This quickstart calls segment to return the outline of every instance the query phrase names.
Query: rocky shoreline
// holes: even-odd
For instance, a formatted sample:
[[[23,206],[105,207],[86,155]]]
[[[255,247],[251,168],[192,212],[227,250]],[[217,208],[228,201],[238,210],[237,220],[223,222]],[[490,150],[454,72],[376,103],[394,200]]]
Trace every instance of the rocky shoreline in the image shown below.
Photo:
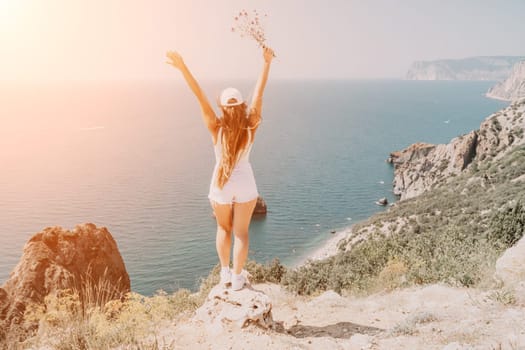
[[[525,98],[512,104],[488,117],[481,123],[480,128],[469,133],[452,139],[448,144],[435,145],[426,143],[415,143],[402,150],[391,153],[387,161],[393,164],[394,169],[393,192],[402,200],[415,197],[431,189],[435,186],[446,184],[447,180],[459,174],[475,163],[490,158],[500,158],[513,147],[525,144]],[[336,255],[340,250],[340,244],[347,244],[353,240],[358,240],[354,231],[355,224],[337,232],[320,246],[301,259],[295,266],[302,266],[311,261],[321,260]]]
[[[525,99],[513,103],[504,109],[489,116],[481,123],[480,128],[469,133],[452,139],[450,143],[437,145],[422,143],[416,143],[400,151],[392,152],[389,158],[394,167],[393,191],[402,200],[415,197],[439,184],[445,183],[448,179],[461,173],[471,165],[486,159],[503,157],[511,148],[525,143],[524,131],[525,127]]]

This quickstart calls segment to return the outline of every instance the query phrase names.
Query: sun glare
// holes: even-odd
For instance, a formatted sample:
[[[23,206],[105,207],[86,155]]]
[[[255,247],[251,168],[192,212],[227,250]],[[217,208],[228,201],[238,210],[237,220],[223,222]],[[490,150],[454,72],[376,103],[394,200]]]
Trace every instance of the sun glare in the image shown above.
[[[0,0],[0,28],[3,32],[5,30],[14,29],[12,27],[16,21],[16,12],[18,12],[19,6],[21,1],[13,0]]]
[[[0,0],[0,26],[3,28],[8,20],[9,20],[10,14],[10,7],[11,1],[9,0]]]

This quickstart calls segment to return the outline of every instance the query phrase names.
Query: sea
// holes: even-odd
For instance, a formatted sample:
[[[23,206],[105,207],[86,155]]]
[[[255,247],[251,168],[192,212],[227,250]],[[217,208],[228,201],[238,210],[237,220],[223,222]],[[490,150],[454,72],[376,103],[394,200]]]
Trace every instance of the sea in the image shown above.
[[[216,226],[207,197],[214,161],[211,137],[203,123],[197,101],[178,76],[169,81],[70,82],[58,83],[0,83],[0,285],[6,281],[21,257],[24,245],[32,235],[49,226],[61,226],[71,230],[76,224],[89,222],[107,227],[116,240],[131,280],[133,291],[149,296],[162,289],[169,293],[180,288],[197,290],[201,281],[218,262],[215,247]],[[393,168],[386,161],[390,152],[402,149],[416,142],[443,143],[479,127],[480,122],[492,113],[505,107],[507,103],[486,98],[484,94],[495,82],[375,80],[269,80],[264,97],[263,121],[257,133],[251,159],[259,191],[267,204],[268,214],[251,222],[249,258],[263,264],[277,257],[285,266],[293,267],[326,242],[332,234],[385,209],[374,203],[381,197],[396,201],[392,191]],[[255,81],[206,81],[201,84],[213,105],[222,88],[234,86],[250,97]]]

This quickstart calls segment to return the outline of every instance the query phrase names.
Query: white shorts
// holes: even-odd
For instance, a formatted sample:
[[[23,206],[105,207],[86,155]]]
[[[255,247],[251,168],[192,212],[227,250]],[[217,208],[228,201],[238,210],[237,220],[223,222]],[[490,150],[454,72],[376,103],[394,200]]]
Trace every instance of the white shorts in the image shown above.
[[[228,180],[221,190],[216,185],[216,174],[218,170],[218,165],[216,164],[211,181],[208,198],[219,204],[223,204],[242,203],[251,201],[255,199],[259,196],[252,168],[250,162],[243,162],[237,164]]]

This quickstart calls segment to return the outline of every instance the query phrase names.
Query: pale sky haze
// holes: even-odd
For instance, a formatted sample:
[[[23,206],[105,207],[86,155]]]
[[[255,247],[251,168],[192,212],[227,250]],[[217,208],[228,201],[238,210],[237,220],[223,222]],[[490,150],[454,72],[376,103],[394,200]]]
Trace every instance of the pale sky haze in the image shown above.
[[[278,0],[206,0],[0,0],[0,81],[85,80],[173,79],[175,73],[165,62],[165,51],[178,50],[199,79],[253,78],[258,74],[262,59],[255,42],[231,32],[234,15],[242,9],[259,11],[267,14],[265,25],[269,45],[275,49],[277,57],[272,68],[272,77],[292,79],[402,78],[412,61],[487,55],[525,55],[525,0],[490,1],[486,0],[441,1],[343,0],[322,1]]]

